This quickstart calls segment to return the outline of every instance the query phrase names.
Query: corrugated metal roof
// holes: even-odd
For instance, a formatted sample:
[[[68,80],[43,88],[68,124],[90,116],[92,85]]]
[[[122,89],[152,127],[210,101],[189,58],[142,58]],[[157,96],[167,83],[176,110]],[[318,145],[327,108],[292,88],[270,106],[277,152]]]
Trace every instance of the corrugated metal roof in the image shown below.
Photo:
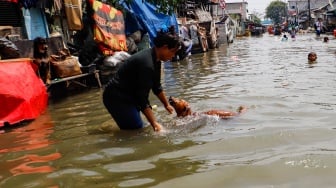
[[[311,4],[311,9],[318,9],[325,6],[329,4],[329,0],[310,0]]]

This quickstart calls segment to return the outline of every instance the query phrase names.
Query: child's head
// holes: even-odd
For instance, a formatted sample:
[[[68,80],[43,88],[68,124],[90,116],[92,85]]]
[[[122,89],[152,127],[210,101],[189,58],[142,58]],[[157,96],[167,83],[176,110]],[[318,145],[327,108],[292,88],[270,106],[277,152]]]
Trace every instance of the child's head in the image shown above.
[[[317,54],[314,52],[310,52],[308,55],[308,59],[311,63],[312,62],[316,61],[317,57]]]
[[[42,37],[37,37],[34,39],[33,46],[34,49],[33,54],[34,58],[44,58],[48,57],[48,46],[47,39]]]
[[[326,36],[325,38],[324,36],[323,42],[327,43],[329,40],[330,39]]]

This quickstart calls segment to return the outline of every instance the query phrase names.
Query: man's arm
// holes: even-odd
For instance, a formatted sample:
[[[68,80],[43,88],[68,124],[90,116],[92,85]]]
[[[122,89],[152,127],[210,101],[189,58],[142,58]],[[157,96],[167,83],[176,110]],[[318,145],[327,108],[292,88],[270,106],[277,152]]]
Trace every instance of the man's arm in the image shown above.
[[[154,131],[159,131],[163,128],[162,127],[156,120],[152,110],[151,107],[148,107],[146,108],[142,111],[145,116],[151,125],[153,127]]]

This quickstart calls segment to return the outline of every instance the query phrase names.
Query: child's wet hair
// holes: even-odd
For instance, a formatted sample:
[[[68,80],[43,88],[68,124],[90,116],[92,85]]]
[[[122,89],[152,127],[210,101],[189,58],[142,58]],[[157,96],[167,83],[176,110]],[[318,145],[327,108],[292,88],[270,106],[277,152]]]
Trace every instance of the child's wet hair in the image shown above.
[[[314,52],[310,52],[308,55],[308,60],[311,61],[315,61],[317,58],[317,54]]]
[[[324,37],[323,40],[324,42],[328,42],[329,40],[329,38],[328,37]]]

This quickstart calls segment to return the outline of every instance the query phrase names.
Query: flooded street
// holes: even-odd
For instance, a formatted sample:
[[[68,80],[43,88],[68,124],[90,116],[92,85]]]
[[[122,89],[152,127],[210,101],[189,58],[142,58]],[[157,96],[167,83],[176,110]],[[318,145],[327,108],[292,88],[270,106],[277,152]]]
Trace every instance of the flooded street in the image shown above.
[[[194,113],[212,109],[223,109],[235,111],[240,105],[247,106],[247,111],[239,116],[229,120],[220,120],[215,117],[198,116],[181,119],[167,113],[157,98],[151,96],[151,104],[156,106],[154,113],[166,129],[160,133],[155,133],[150,126],[140,131],[119,131],[101,102],[102,89],[94,89],[49,104],[48,111],[30,124],[7,130],[2,130],[0,137],[0,186],[5,188],[86,187],[102,188],[109,187],[201,188],[210,187],[334,187],[336,170],[336,39],[330,35],[330,43],[324,43],[313,34],[297,35],[296,41],[281,42],[280,38],[266,34],[261,37],[236,38],[234,43],[205,53],[192,55],[189,59],[181,62],[165,63],[162,74],[163,84],[167,96],[182,98],[189,102]],[[316,64],[309,64],[307,58],[310,51],[316,51],[318,58]]]

